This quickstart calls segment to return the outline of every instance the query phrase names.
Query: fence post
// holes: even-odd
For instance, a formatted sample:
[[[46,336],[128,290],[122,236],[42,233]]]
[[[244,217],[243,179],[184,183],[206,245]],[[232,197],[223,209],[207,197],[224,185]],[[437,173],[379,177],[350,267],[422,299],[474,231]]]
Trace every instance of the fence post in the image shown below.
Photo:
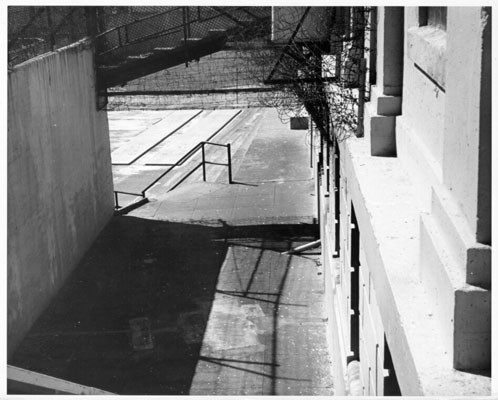
[[[205,158],[205,144],[206,143],[202,142],[202,158],[203,176],[203,180],[205,183],[206,179],[206,175]]]
[[[233,183],[232,182],[232,170],[231,153],[231,145],[229,144],[227,144],[227,148],[228,164],[228,168],[229,184]]]

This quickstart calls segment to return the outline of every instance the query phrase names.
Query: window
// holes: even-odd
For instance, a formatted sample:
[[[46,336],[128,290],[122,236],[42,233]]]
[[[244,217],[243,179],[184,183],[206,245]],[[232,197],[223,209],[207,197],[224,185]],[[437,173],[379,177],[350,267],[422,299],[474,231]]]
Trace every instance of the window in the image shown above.
[[[446,31],[447,19],[447,7],[419,7],[419,26],[432,26],[440,29]]]

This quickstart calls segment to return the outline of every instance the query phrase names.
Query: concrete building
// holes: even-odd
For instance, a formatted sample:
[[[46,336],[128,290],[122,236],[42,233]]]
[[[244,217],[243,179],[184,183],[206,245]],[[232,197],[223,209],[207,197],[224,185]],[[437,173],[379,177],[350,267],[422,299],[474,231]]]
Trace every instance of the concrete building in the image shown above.
[[[323,256],[332,325],[330,337],[336,358],[334,376],[336,394],[373,395],[490,395],[491,343],[491,9],[481,7],[376,7],[370,13],[371,29],[366,36],[367,93],[370,86],[370,99],[365,105],[363,135],[350,134],[345,140],[335,140],[315,132],[317,174]]]

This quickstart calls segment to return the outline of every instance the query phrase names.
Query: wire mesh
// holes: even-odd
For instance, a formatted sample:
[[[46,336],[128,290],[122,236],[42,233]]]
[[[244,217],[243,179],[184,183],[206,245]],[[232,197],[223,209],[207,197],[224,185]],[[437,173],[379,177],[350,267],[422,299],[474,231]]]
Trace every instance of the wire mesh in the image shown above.
[[[282,120],[309,113],[322,135],[342,139],[346,133],[355,131],[361,123],[359,110],[361,100],[369,95],[367,85],[363,94],[361,77],[367,75],[369,83],[375,83],[375,70],[369,69],[359,70],[366,53],[370,53],[366,39],[374,28],[371,7],[289,7],[282,13],[274,13],[274,28],[291,36],[291,40],[278,43],[271,40],[271,9],[267,7],[185,7],[109,6],[105,7],[9,7],[9,65],[14,65],[36,55],[61,47],[89,35],[95,36],[96,62],[99,67],[108,66],[133,65],[134,60],[143,59],[169,48],[177,48],[187,41],[203,38],[220,29],[227,34],[223,50],[193,61],[187,57],[185,63],[138,78],[130,73],[130,80],[122,86],[108,88],[109,100],[106,109],[218,108],[264,106],[277,107]],[[306,24],[303,12],[314,16]]]
[[[28,6],[8,6],[8,62],[11,67],[39,55],[65,46],[80,40],[88,35],[85,7],[50,7]]]

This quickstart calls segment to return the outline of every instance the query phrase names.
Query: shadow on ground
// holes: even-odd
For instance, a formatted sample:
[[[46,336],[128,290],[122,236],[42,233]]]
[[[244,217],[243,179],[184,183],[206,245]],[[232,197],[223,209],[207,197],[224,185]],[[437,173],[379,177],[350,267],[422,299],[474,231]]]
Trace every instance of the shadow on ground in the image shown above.
[[[201,346],[216,288],[218,276],[229,245],[241,244],[278,251],[284,251],[315,236],[317,226],[306,224],[243,226],[232,227],[220,220],[211,226],[194,223],[185,223],[151,220],[127,216],[113,218],[51,304],[36,323],[9,362],[13,365],[119,394],[146,394],[177,395],[188,394],[199,358]],[[145,317],[146,325],[138,334],[129,320]]]

